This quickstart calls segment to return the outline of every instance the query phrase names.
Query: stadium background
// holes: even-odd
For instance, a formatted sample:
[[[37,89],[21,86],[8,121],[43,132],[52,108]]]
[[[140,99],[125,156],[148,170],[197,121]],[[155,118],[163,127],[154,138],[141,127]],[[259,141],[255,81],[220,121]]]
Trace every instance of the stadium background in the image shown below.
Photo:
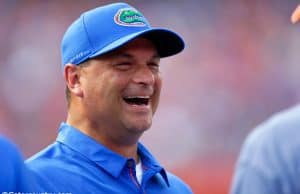
[[[300,26],[293,26],[289,21],[290,14],[300,1],[294,0],[251,0],[184,0],[155,0],[149,1],[136,0],[126,1],[139,9],[154,26],[165,26],[181,33],[187,43],[185,52],[173,58],[163,59],[161,68],[164,80],[161,103],[152,127],[144,136],[142,140],[154,152],[161,163],[181,177],[190,184],[195,193],[224,194],[228,192],[235,163],[241,144],[251,129],[274,113],[297,103],[300,99],[299,84],[300,62]],[[60,40],[67,26],[83,11],[113,1],[77,0],[52,1],[24,0],[0,0],[0,89],[0,132],[10,137],[21,149],[26,158],[44,147],[55,139],[60,122],[66,118],[66,104],[64,96],[64,84],[60,67]]]

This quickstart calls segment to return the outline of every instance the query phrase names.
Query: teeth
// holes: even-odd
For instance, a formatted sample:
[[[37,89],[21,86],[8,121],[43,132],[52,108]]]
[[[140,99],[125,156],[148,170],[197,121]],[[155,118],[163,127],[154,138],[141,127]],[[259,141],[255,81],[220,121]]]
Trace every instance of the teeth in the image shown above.
[[[150,97],[148,96],[127,96],[123,98],[128,104],[139,105],[139,106],[142,105],[148,105],[150,100]]]

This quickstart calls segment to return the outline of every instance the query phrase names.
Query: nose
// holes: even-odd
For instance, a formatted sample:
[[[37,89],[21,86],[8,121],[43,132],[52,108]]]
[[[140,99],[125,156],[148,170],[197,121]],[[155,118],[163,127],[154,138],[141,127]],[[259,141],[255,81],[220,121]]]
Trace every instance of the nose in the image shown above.
[[[151,69],[146,65],[141,67],[135,72],[134,78],[133,76],[133,81],[138,84],[147,85],[153,85],[155,82],[155,76],[153,72],[152,73]]]

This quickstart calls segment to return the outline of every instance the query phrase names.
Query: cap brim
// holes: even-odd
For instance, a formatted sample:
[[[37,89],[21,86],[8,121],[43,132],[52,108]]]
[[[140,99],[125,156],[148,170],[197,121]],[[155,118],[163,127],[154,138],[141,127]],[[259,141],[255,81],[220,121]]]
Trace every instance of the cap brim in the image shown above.
[[[95,53],[90,56],[89,57],[89,58],[93,58],[109,52],[114,50],[124,45],[130,41],[136,38],[140,37],[144,37],[148,39],[153,42],[156,47],[157,50],[160,57],[166,57],[174,55],[180,52],[184,49],[185,45],[185,44],[182,38],[174,32],[171,31],[166,29],[158,28],[153,28],[131,34],[123,37],[113,42]]]

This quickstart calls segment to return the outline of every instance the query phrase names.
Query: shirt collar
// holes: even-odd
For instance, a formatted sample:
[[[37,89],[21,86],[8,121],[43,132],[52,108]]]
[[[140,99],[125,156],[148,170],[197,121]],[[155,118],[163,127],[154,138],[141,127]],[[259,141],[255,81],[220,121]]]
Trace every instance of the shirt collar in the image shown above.
[[[59,130],[59,133],[56,141],[60,142],[60,143],[64,144],[77,152],[78,152],[91,161],[102,167],[103,169],[115,177],[119,177],[119,176],[125,165],[128,159],[110,150],[92,138],[86,135],[77,129],[65,123],[61,123]]]
[[[163,178],[167,185],[170,186],[166,171],[165,170],[158,162],[150,152],[140,143],[138,145],[138,153],[142,161],[143,166],[147,167],[145,168],[150,168],[155,171],[159,173]]]
[[[58,137],[57,137],[56,141],[61,143],[65,145],[78,152],[91,161],[92,161],[101,167],[106,171],[116,178],[120,175],[129,158],[124,157],[112,151],[95,140],[82,132],[66,123],[63,122],[60,126],[59,131]],[[146,168],[150,168],[155,171],[161,174],[167,185],[169,185],[168,178],[165,171],[156,160],[148,150],[140,143],[138,143],[138,152],[143,164]]]

